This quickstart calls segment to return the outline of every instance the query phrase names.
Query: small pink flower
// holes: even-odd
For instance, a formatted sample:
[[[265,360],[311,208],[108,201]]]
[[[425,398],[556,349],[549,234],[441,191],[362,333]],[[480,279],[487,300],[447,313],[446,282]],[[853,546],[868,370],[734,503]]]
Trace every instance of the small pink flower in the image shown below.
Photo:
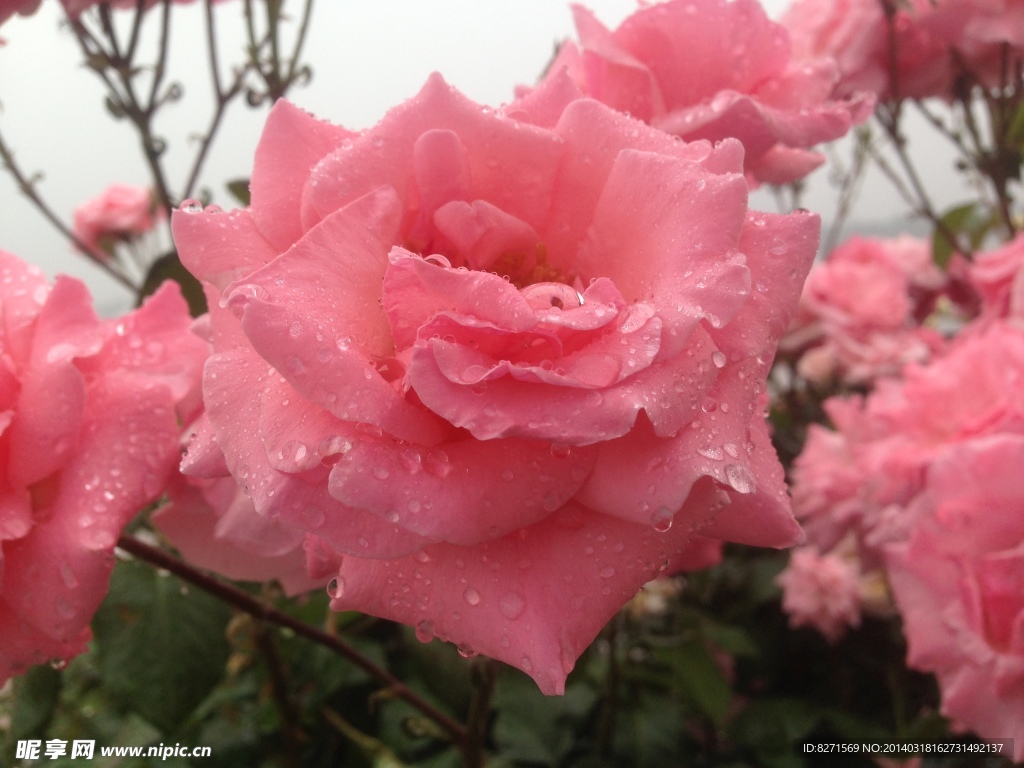
[[[137,237],[151,230],[155,225],[154,203],[151,191],[147,188],[118,184],[113,184],[100,195],[87,201],[75,209],[73,232],[92,252],[110,254],[117,241]]]
[[[207,345],[187,332],[190,321],[185,303],[175,288],[166,285],[137,310],[117,320],[100,321],[93,312],[86,288],[79,281],[62,277],[50,288],[40,271],[0,251],[0,302],[4,319],[0,339],[0,627],[0,681],[50,659],[66,659],[83,651],[90,637],[89,622],[107,590],[115,543],[125,523],[160,494],[178,459],[178,418],[190,418],[189,403],[194,401]]]
[[[835,377],[851,384],[861,384],[879,377],[897,375],[906,363],[925,361],[945,346],[938,333],[919,324],[927,316],[946,281],[945,275],[932,263],[928,242],[904,236],[893,240],[853,238],[833,251],[825,261],[814,266],[805,284],[797,315],[791,328],[779,346],[784,352],[800,354],[797,370],[805,378],[821,384]]]
[[[585,8],[573,6],[580,44],[566,43],[549,69],[548,80],[567,74],[583,93],[686,140],[736,138],[744,144],[746,173],[754,181],[781,185],[802,178],[825,159],[808,148],[840,137],[871,115],[872,98],[857,96],[845,101],[828,100],[836,74],[830,60],[792,62],[788,35],[785,28],[769,20],[757,0],[673,0],[642,7],[611,32]]]
[[[250,208],[225,214],[186,205],[171,222],[183,262],[209,286],[214,353],[204,371],[205,414],[189,452],[209,456],[215,447],[260,514],[314,534],[343,556],[332,591],[334,608],[359,610],[414,625],[423,640],[436,636],[513,664],[532,675],[545,693],[562,692],[566,673],[607,620],[685,546],[697,524],[706,537],[785,547],[800,538],[763,417],[764,379],[816,246],[818,219],[806,212],[781,217],[747,211],[740,144],[684,143],[590,100],[577,100],[556,80],[501,112],[475,105],[435,76],[416,97],[392,110],[377,126],[359,135],[314,119],[282,100],[273,108],[257,151]]]
[[[857,569],[841,558],[830,554],[819,555],[812,547],[793,549],[788,567],[777,579],[783,590],[783,609],[788,615],[792,627],[813,626],[831,642],[837,641],[849,628],[860,626],[860,591]]]
[[[915,502],[916,525],[907,542],[890,547],[887,559],[890,583],[903,618],[910,666],[936,675],[942,690],[942,713],[985,738],[1014,738],[1014,761],[1024,760],[1024,514],[1024,487],[1019,478],[1024,461],[1024,435],[1002,433],[955,446],[928,468],[925,487]]]

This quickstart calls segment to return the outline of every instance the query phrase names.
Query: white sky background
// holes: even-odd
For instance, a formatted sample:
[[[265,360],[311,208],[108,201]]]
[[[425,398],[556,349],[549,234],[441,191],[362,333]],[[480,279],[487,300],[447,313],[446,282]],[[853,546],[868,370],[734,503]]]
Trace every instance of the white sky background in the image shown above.
[[[550,0],[317,0],[304,54],[314,73],[311,84],[291,90],[288,98],[318,116],[353,129],[370,127],[392,106],[415,94],[432,71],[440,71],[450,83],[478,102],[495,106],[511,99],[515,85],[534,82],[549,59],[557,41],[574,35],[568,1]],[[148,185],[150,181],[137,140],[127,122],[114,122],[103,105],[104,89],[96,75],[81,65],[81,54],[70,31],[59,28],[58,0],[46,0],[32,18],[13,17],[0,31],[7,44],[0,48],[0,130],[25,173],[44,173],[37,190],[60,217],[70,224],[74,207],[114,182]],[[185,99],[162,110],[156,131],[169,142],[166,158],[172,189],[181,187],[197,146],[186,137],[205,128],[211,107],[202,2],[174,6],[169,78],[185,84]],[[87,281],[103,314],[117,313],[129,305],[128,292],[81,256],[75,254],[60,234],[19,193],[11,176],[0,169],[0,247],[42,267],[49,274],[68,273]],[[247,177],[267,107],[253,108],[234,102],[207,162],[201,181],[224,208],[236,205],[223,188],[224,180]],[[918,168],[939,209],[970,197],[951,182],[952,155],[930,136],[910,144],[923,159]],[[907,210],[894,190],[877,173],[870,176],[852,218],[859,222],[893,221]],[[229,0],[216,8],[222,65],[241,60],[243,40],[242,2]],[[826,223],[834,216],[835,196],[824,168],[812,175],[804,205],[822,214]],[[636,9],[636,0],[587,0],[586,4],[611,28]],[[755,194],[751,207],[775,210],[772,197],[764,191]],[[777,18],[787,0],[765,0],[768,12]],[[160,25],[156,11],[145,26],[152,32]],[[286,2],[298,12],[301,2]],[[127,21],[132,12],[118,12]]]

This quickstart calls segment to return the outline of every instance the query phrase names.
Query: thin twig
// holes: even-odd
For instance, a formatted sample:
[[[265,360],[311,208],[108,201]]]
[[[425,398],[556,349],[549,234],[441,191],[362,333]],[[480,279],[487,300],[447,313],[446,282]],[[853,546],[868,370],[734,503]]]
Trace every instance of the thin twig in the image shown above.
[[[159,549],[126,534],[119,538],[117,546],[141,560],[168,571],[214,596],[257,618],[286,628],[334,651],[388,686],[388,693],[407,702],[442,727],[461,748],[466,744],[468,735],[465,727],[411,690],[405,683],[342,640],[256,599],[240,589],[202,573],[183,561]]]
[[[113,263],[97,254],[72,231],[51,209],[37,192],[31,179],[25,176],[15,161],[13,153],[0,135],[0,158],[6,168],[14,178],[20,191],[29,199],[46,219],[84,255],[129,289],[135,292],[138,288],[128,276],[115,267]]]

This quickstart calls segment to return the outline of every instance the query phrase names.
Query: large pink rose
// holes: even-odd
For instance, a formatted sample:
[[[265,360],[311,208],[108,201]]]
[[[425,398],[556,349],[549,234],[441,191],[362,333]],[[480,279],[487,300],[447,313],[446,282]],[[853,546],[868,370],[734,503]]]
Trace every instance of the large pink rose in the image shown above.
[[[272,110],[257,152],[250,209],[225,213],[187,204],[173,216],[173,231],[184,263],[207,284],[215,352],[204,370],[205,414],[189,452],[203,457],[218,449],[259,513],[314,533],[342,556],[332,606],[390,618],[522,668],[549,694],[563,690],[565,676],[603,624],[699,530],[708,537],[784,547],[800,539],[763,418],[764,379],[778,338],[787,326],[816,245],[818,220],[807,212],[784,216],[748,212],[740,144],[685,143],[589,100],[573,100],[558,81],[510,107],[517,119],[472,103],[434,76],[416,97],[394,109],[376,127],[357,135],[314,119],[282,100]]]
[[[190,321],[185,303],[174,287],[163,287],[140,309],[118,320],[100,321],[93,312],[86,288],[76,280],[60,277],[51,289],[40,271],[0,251],[0,300],[3,322],[0,338],[0,627],[0,681],[50,659],[65,659],[83,651],[90,636],[89,621],[107,590],[114,545],[125,523],[160,494],[179,457],[178,419],[198,404],[199,372],[207,345],[187,332]]]
[[[814,266],[805,284],[796,319],[779,346],[783,352],[798,355],[797,370],[803,377],[820,383],[835,377],[851,384],[862,384],[879,377],[897,375],[906,363],[925,361],[945,346],[937,331],[921,326],[922,320],[928,316],[946,282],[946,276],[932,263],[930,246],[926,241],[905,236],[891,240],[853,238],[834,250],[825,261]]]
[[[114,183],[98,196],[87,201],[75,209],[73,231],[77,238],[94,253],[109,253],[117,241],[136,237],[150,231],[154,225],[155,203],[151,191],[147,188]]]
[[[924,489],[914,503],[918,523],[908,541],[890,548],[887,559],[889,579],[903,619],[908,645],[908,665],[936,674],[942,692],[942,713],[985,738],[1014,738],[1014,761],[1024,760],[1024,513],[1024,486],[1019,478],[1024,461],[1024,435],[1003,433],[955,446],[928,467]]]
[[[756,0],[673,0],[640,8],[612,32],[581,6],[572,6],[580,42],[563,44],[547,78],[569,76],[583,93],[686,140],[738,138],[745,149],[745,169],[753,181],[780,184],[796,181],[821,164],[825,158],[807,148],[842,136],[869,116],[874,101],[860,95],[845,101],[828,100],[837,74],[830,60],[791,62],[788,34],[783,27],[769,20]]]

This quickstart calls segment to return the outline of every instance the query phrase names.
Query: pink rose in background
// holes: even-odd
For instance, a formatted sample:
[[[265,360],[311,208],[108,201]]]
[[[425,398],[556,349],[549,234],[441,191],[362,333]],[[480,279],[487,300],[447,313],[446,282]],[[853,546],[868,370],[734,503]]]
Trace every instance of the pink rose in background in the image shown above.
[[[782,608],[789,615],[790,627],[812,626],[831,642],[837,641],[848,629],[859,626],[861,617],[859,575],[857,569],[844,559],[832,554],[820,555],[813,547],[800,547],[791,552],[789,566],[776,578],[783,591]]]
[[[76,236],[95,253],[111,253],[114,245],[121,240],[134,238],[151,230],[155,223],[155,204],[151,192],[148,188],[119,184],[110,185],[101,195],[87,201],[75,209],[73,231]]]
[[[825,160],[807,148],[838,138],[869,117],[874,101],[861,94],[839,102],[828,98],[837,75],[830,60],[792,62],[786,28],[769,20],[756,0],[675,0],[641,7],[613,32],[606,28],[583,6],[572,6],[580,43],[564,43],[546,78],[569,77],[583,93],[688,141],[703,139],[716,141],[729,137],[741,140],[745,151],[745,170],[752,181],[781,184],[799,180]]]
[[[930,244],[922,239],[902,236],[893,240],[853,238],[834,250],[825,261],[814,265],[805,284],[797,315],[780,348],[785,353],[798,356],[797,371],[803,377],[820,384],[837,378],[849,384],[863,384],[879,377],[896,375],[908,362],[923,362],[942,349],[945,342],[936,331],[920,325],[930,313],[947,280],[945,274],[932,263]]]
[[[0,0],[0,26],[16,13],[25,16],[33,14],[37,9],[42,0]]]
[[[273,108],[257,151],[250,208],[223,214],[187,202],[172,221],[183,263],[207,284],[214,351],[204,373],[205,413],[188,453],[207,458],[218,451],[261,515],[313,533],[342,558],[331,592],[335,609],[355,609],[414,625],[421,640],[437,636],[522,668],[548,693],[562,692],[566,674],[606,621],[699,532],[709,538],[785,547],[800,539],[763,416],[764,379],[778,338],[786,328],[817,243],[817,216],[748,213],[740,144],[684,143],[590,100],[574,100],[558,80],[507,108],[515,119],[472,103],[434,76],[416,97],[394,109],[375,127],[359,135],[314,119],[282,100]]]
[[[982,301],[982,313],[987,318],[1024,318],[1024,234],[1018,234],[1011,242],[991,251],[977,253],[968,268],[969,282],[977,291]]]
[[[1011,63],[1008,72],[1014,72],[1012,62],[1024,54],[1024,4],[1017,0],[919,0],[893,4],[891,28],[885,12],[885,0],[797,0],[781,19],[791,35],[795,57],[810,61],[822,56],[833,56],[841,75],[833,93],[838,98],[866,90],[882,98],[905,98],[952,97],[956,78],[967,73],[986,87],[999,87],[1004,43],[1008,44]],[[896,47],[895,68],[890,61],[890,46]]]
[[[904,370],[902,379],[882,379],[867,398],[832,398],[825,406],[835,431],[812,425],[804,450],[794,463],[792,474],[794,508],[807,533],[808,541],[823,553],[834,551],[838,545],[851,546],[865,578],[884,568],[886,547],[907,542],[927,506],[918,503],[931,467],[998,437],[1024,435],[1024,329],[995,321],[978,330],[966,329],[946,355],[924,366],[910,365]]]
[[[100,321],[92,310],[90,297],[81,282],[62,277],[50,288],[40,270],[0,251],[0,301],[4,320],[0,342],[0,621],[0,681],[50,659],[66,659],[83,651],[90,636],[89,622],[107,590],[115,543],[126,522],[161,493],[179,458],[178,417],[190,418],[198,402],[199,372],[208,347],[187,331],[190,321],[185,303],[175,287],[165,285],[139,309],[117,320]]]
[[[943,714],[985,738],[1015,738],[1014,761],[1024,760],[1024,514],[1024,486],[1021,482],[1021,469],[1024,464],[1024,434],[999,434],[956,445],[928,467],[923,490],[914,503],[914,517],[919,521],[907,541],[889,548],[887,555],[889,580],[902,616],[908,644],[908,665],[936,675],[941,688]]]

